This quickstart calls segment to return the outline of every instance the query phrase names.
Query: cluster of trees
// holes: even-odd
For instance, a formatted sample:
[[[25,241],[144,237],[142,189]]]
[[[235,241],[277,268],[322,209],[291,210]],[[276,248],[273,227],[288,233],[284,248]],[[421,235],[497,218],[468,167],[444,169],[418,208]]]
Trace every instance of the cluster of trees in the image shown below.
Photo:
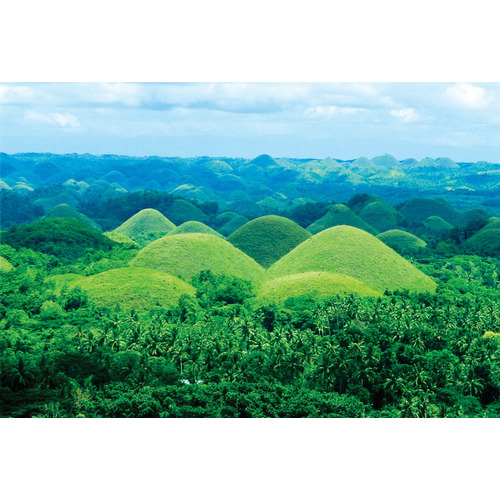
[[[183,296],[176,307],[139,312],[105,308],[93,303],[80,288],[56,291],[46,277],[66,269],[57,258],[28,249],[2,246],[2,252],[16,268],[2,275],[0,287],[0,416],[35,417],[263,417],[500,417],[500,305],[499,260],[462,257],[447,259],[430,258],[421,266],[439,281],[437,294],[392,293],[378,299],[339,295],[322,301],[306,296],[288,300],[283,306],[255,307],[251,283],[202,271],[191,283],[197,288],[197,297]]]

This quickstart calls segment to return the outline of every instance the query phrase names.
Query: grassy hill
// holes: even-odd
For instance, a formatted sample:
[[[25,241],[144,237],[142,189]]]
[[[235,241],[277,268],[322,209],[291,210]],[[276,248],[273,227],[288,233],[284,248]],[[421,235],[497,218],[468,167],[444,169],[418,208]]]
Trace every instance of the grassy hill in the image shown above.
[[[203,270],[211,270],[214,274],[234,276],[244,279],[258,281],[262,279],[264,274],[263,268],[247,255],[222,238],[207,234],[191,233],[163,237],[143,248],[131,262],[131,266],[155,269],[181,277],[184,281],[189,281],[194,275]]]
[[[413,234],[397,229],[393,229],[379,234],[377,237],[379,239],[385,244],[397,252],[402,255],[416,255],[421,249],[426,247],[427,243]]]
[[[168,233],[169,236],[177,234],[196,233],[211,234],[215,236],[221,237],[223,236],[210,227],[198,221],[188,221],[178,226]]]
[[[167,308],[177,304],[182,294],[195,295],[195,288],[176,277],[153,269],[135,268],[122,268],[111,270],[70,282],[71,286],[79,286],[85,291],[90,299],[102,306],[112,308],[118,303],[125,309],[147,310],[156,306]]]
[[[412,198],[398,207],[399,212],[408,220],[412,222],[423,223],[429,216],[436,216],[440,217],[453,226],[458,226],[464,222],[464,215],[455,209],[442,199]]]
[[[62,203],[49,210],[42,220],[46,220],[56,218],[67,218],[74,219],[78,220],[93,230],[99,232],[101,231],[101,227],[91,219],[83,214],[79,213],[76,209],[69,205],[64,203]]]
[[[266,268],[278,260],[284,255],[311,236],[310,233],[291,220],[280,216],[270,215],[255,219],[247,223],[234,232],[228,239],[228,241],[251,257],[262,266]]]
[[[170,220],[157,210],[153,209],[144,209],[139,212],[130,218],[114,230],[114,232],[120,233],[128,237],[141,245],[146,245],[171,231],[175,226]]]
[[[123,245],[127,245],[128,247],[135,248],[139,247],[140,245],[127,236],[121,233],[114,231],[107,231],[109,232],[104,232],[103,235],[111,240]]]
[[[179,225],[185,222],[192,221],[197,221],[205,223],[208,221],[208,216],[201,210],[188,201],[180,199],[176,199],[172,204],[166,211],[166,213],[169,218],[174,224]]]
[[[430,234],[442,235],[453,229],[452,225],[442,218],[438,216],[431,216],[422,222],[424,226]]]
[[[471,237],[464,243],[464,247],[471,250],[480,255],[489,256],[500,258],[500,218],[491,218],[489,223],[486,226]]]
[[[357,279],[341,274],[326,272],[307,272],[285,276],[268,281],[263,284],[258,291],[257,296],[257,303],[265,303],[269,302],[284,303],[289,297],[296,297],[309,294],[317,298],[333,296],[339,294],[357,294],[361,296],[380,296],[380,294],[368,286]]]
[[[305,241],[270,267],[267,274],[269,279],[311,271],[323,271],[342,274],[358,279],[374,290],[380,292],[387,290],[407,289],[421,292],[434,290],[436,285],[433,281],[393,250],[387,246],[374,236],[366,232],[350,226],[338,226],[326,230]]]
[[[247,218],[243,216],[236,216],[230,220],[219,229],[219,231],[222,235],[227,236],[228,236],[248,222]]]
[[[311,234],[316,234],[328,228],[342,225],[346,225],[358,228],[373,234],[377,234],[378,231],[372,227],[358,216],[348,207],[342,204],[336,204],[322,217],[311,224],[307,229]]]
[[[402,222],[402,217],[396,209],[383,200],[378,200],[368,204],[359,211],[357,215],[369,225],[379,231],[385,231],[396,228]]]

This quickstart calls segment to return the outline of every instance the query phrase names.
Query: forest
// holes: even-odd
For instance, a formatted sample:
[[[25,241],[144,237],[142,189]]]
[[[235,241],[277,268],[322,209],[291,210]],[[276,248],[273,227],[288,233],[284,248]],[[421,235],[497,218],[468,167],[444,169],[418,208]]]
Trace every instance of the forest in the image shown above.
[[[500,417],[500,244],[494,197],[484,197],[476,192],[473,202],[466,203],[462,192],[456,199],[419,193],[412,197],[392,187],[386,191],[338,190],[336,197],[323,184],[324,194],[295,197],[266,193],[276,204],[243,198],[234,178],[226,199],[189,197],[184,190],[122,189],[101,182],[90,160],[86,182],[57,179],[62,169],[42,158],[29,167],[40,179],[54,176],[54,183],[20,181],[15,175],[18,164],[10,157],[2,177],[7,187],[0,190],[2,225],[0,252],[0,417],[78,417],[253,418],[270,417],[415,418]],[[297,170],[275,172],[277,179],[295,179]],[[132,176],[137,171],[130,161],[121,167]],[[213,159],[214,168],[228,170]],[[14,189],[16,181],[29,187]]]

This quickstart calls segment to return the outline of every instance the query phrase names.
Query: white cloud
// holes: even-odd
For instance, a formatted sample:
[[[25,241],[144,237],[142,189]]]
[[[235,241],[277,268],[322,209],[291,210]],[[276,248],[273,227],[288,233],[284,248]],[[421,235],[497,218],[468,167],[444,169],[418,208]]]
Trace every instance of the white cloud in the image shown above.
[[[16,104],[24,102],[32,96],[33,92],[29,87],[25,86],[18,86],[0,85],[0,104]]]
[[[77,118],[73,115],[69,113],[41,113],[33,111],[28,111],[26,114],[26,119],[31,122],[53,125],[65,128],[67,127],[72,128],[79,127],[80,124]]]
[[[315,118],[327,118],[338,115],[352,115],[363,110],[359,108],[347,107],[342,107],[330,105],[331,106],[316,106],[310,107],[305,110],[305,114],[310,117]]]
[[[476,109],[485,107],[488,103],[490,99],[485,89],[479,86],[466,83],[458,83],[446,88],[446,94],[455,102],[462,106]]]
[[[390,115],[405,123],[409,123],[417,121],[419,117],[418,113],[412,108],[405,108],[401,109],[394,109],[390,111]]]

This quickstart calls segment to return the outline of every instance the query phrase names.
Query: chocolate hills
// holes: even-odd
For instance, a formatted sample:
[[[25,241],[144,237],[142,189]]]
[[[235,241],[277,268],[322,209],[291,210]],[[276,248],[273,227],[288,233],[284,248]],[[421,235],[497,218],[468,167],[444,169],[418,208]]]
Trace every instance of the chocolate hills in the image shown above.
[[[310,233],[291,220],[281,216],[269,215],[252,220],[248,222],[229,236],[228,241],[251,257],[266,269],[268,267],[291,250],[310,237]]]
[[[312,271],[322,271],[341,274],[357,279],[376,291],[381,293],[387,290],[407,289],[413,291],[421,292],[434,290],[436,285],[433,281],[405,259],[374,236],[357,228],[346,226],[337,226],[318,233],[295,248],[270,267],[267,273],[268,279],[274,279],[279,277]]]

